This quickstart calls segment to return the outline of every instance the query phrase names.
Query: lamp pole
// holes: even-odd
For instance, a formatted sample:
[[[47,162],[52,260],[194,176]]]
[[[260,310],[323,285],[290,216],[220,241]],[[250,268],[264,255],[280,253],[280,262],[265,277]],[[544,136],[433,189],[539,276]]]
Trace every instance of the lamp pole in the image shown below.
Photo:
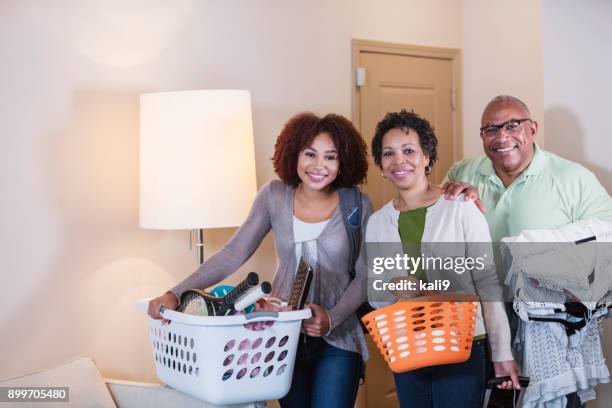
[[[196,248],[198,259],[198,265],[202,265],[204,262],[204,252],[203,233],[203,229],[200,228],[195,230],[196,238]]]

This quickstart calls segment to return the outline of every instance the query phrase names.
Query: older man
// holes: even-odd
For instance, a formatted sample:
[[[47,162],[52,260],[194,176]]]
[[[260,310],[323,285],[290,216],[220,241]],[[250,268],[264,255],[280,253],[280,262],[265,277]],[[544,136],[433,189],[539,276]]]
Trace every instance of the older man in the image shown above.
[[[475,187],[486,210],[486,216],[493,240],[498,241],[504,237],[516,235],[526,229],[551,229],[580,220],[596,218],[612,221],[612,199],[593,174],[581,165],[541,149],[535,142],[538,126],[536,121],[532,119],[528,108],[519,98],[501,94],[488,103],[482,115],[480,133],[486,156],[474,159],[466,159],[455,164],[449,171],[447,177],[450,182],[446,189],[447,196],[453,197],[471,185]]]
[[[498,241],[505,237],[517,235],[525,229],[551,229],[580,220],[595,218],[612,221],[612,199],[593,174],[581,165],[541,149],[535,142],[538,126],[525,103],[513,96],[503,95],[496,97],[488,103],[482,115],[480,133],[486,156],[460,161],[449,170],[445,191],[447,198],[452,198],[462,192],[472,198],[481,197],[477,203],[485,212],[493,241]],[[582,406],[575,392],[568,397],[568,407]],[[510,385],[506,383],[503,388],[509,389]]]

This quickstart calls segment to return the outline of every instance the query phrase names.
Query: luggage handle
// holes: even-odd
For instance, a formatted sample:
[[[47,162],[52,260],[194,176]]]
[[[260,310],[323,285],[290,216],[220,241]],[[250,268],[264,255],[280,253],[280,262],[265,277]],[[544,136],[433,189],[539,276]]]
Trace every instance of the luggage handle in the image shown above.
[[[487,383],[486,387],[489,388],[493,388],[501,384],[506,381],[511,381],[511,377],[509,376],[503,376],[505,377],[492,378],[487,381]],[[521,387],[528,387],[530,381],[530,377],[519,376],[519,383]]]

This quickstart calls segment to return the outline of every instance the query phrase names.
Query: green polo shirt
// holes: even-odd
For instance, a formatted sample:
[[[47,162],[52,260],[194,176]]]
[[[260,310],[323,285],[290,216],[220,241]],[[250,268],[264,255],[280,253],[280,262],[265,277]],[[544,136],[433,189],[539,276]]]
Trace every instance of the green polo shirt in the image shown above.
[[[594,174],[579,164],[562,158],[552,153],[543,150],[534,144],[535,152],[534,157],[528,168],[507,188],[503,184],[495,172],[491,161],[486,156],[474,159],[466,159],[455,164],[446,175],[448,180],[466,182],[476,187],[483,203],[487,209],[485,216],[488,222],[493,241],[499,241],[502,237],[514,236],[527,229],[551,229],[580,220],[595,218],[612,221],[612,199],[597,179]]]

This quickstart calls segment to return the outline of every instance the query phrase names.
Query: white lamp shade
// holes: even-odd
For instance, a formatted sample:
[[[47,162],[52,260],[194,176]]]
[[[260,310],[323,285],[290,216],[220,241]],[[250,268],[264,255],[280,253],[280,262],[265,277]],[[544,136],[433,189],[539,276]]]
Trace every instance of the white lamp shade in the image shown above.
[[[140,96],[140,227],[155,229],[180,229],[217,228],[238,226],[245,220],[256,192],[256,181],[250,93],[243,90],[204,90],[145,94]]]

